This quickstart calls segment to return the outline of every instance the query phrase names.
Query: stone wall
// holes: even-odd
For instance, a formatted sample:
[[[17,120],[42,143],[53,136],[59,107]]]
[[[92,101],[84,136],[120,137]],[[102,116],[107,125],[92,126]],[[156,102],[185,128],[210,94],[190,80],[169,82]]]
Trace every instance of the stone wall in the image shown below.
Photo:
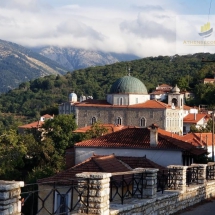
[[[129,200],[126,204],[122,205],[118,204],[114,204],[114,203],[110,205],[110,215],[129,215],[133,214],[138,215],[144,214],[145,215],[157,214],[162,215],[173,214],[188,207],[215,196],[215,181],[209,182],[205,185],[192,185],[191,187],[187,187],[186,192],[174,191],[166,191],[162,194],[161,192],[157,193],[157,197],[153,199],[143,199],[141,200],[137,199]]]
[[[109,107],[76,107],[78,116],[76,116],[77,119],[78,127],[83,127],[91,125],[91,121],[92,117],[96,117],[97,121],[100,121],[101,123],[108,124],[117,124],[116,119],[121,116],[122,121],[122,125],[136,126],[140,126],[140,119],[144,117],[146,120],[146,127],[154,123],[158,125],[160,129],[165,129],[164,125],[165,123],[165,113],[166,109],[162,109],[142,108],[134,108],[107,106]]]
[[[177,186],[169,186],[170,180],[168,180],[168,188],[173,190],[165,190],[164,193],[160,192],[156,192],[157,180],[157,169],[148,169],[138,168],[133,170],[134,175],[145,172],[146,173],[146,187],[140,190],[144,193],[138,193],[144,198],[140,199],[136,198],[124,199],[123,204],[119,201],[111,202],[110,204],[107,198],[109,193],[109,187],[107,187],[107,179],[112,176],[105,173],[85,173],[79,174],[76,176],[85,178],[90,179],[88,183],[90,182],[89,186],[90,198],[87,200],[85,197],[83,200],[84,210],[79,210],[80,214],[86,212],[86,203],[90,200],[89,208],[90,210],[90,214],[111,215],[133,215],[131,214],[140,215],[150,215],[154,214],[158,215],[164,215],[173,214],[188,207],[210,198],[215,197],[215,177],[213,177],[213,180],[206,180],[206,165],[202,164],[194,164],[190,167],[178,166],[172,166],[167,167],[171,170],[169,177],[175,182]],[[196,179],[188,186],[186,183],[186,172],[187,168],[195,168],[197,181]],[[100,185],[103,184],[102,180],[104,180],[104,186],[99,186],[99,188],[99,189],[94,190],[95,187],[93,178],[100,178]],[[90,208],[91,206],[95,208],[100,208],[105,207],[105,211],[99,210],[91,210]],[[113,173],[112,175],[120,175],[120,173]],[[211,172],[214,173],[214,168]],[[111,207],[107,208],[108,204]],[[208,165],[215,165],[214,163]],[[99,195],[101,194],[105,196]]]
[[[21,202],[20,198],[21,188],[22,187],[24,186],[24,182],[12,181],[0,181],[0,215],[21,215]]]

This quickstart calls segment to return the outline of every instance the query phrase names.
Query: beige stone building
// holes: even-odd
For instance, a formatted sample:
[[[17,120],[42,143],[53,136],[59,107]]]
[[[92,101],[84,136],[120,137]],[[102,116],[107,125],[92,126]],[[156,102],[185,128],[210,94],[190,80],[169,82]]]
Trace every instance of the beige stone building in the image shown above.
[[[69,96],[69,101],[59,105],[59,114],[69,114],[74,113],[78,127],[83,127],[91,125],[95,122],[98,121],[105,124],[114,124],[128,126],[147,127],[152,124],[155,123],[161,128],[168,131],[182,135],[183,131],[183,109],[184,103],[183,94],[180,94],[180,90],[177,86],[173,88],[171,93],[168,94],[168,104],[163,103],[155,100],[151,100],[145,85],[137,78],[130,76],[125,76],[120,78],[114,82],[107,96],[106,100],[87,99],[82,96],[79,103],[75,93],[71,93]]]

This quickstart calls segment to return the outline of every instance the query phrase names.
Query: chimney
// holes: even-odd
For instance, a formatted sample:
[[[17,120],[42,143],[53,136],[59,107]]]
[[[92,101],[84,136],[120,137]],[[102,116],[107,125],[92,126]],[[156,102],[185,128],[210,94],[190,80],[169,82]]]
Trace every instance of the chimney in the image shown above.
[[[152,124],[149,128],[150,132],[150,147],[156,147],[158,144],[158,126],[156,124]]]

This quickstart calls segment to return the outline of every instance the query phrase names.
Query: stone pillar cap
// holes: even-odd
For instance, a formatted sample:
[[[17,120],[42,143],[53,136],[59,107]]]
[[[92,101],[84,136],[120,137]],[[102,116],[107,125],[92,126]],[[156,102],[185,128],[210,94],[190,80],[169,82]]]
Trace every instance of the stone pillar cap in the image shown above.
[[[84,172],[76,174],[76,177],[93,179],[102,179],[109,178],[113,175],[111,173],[107,173],[95,172]]]

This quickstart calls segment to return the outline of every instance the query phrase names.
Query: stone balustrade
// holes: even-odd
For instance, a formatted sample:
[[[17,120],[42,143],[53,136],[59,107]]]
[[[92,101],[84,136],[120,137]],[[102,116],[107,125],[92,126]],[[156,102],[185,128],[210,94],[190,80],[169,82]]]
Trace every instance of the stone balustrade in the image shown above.
[[[199,169],[198,170],[197,174],[198,174],[197,176],[198,180],[198,184],[204,184],[206,181],[206,170],[207,164],[191,164],[191,167],[195,167]]]
[[[187,166],[175,165],[171,165],[167,166],[169,172],[168,179],[168,188],[172,190],[179,190],[183,192],[186,191],[186,174]]]
[[[168,166],[168,189],[164,193],[160,192],[157,192],[157,175],[158,169],[142,168],[137,168],[132,171],[117,173],[85,172],[77,174],[76,175],[78,179],[78,190],[81,194],[79,197],[81,201],[80,202],[79,209],[77,214],[116,215],[141,214],[149,215],[152,214],[172,214],[187,207],[195,204],[201,201],[215,196],[215,180],[214,176],[215,170],[215,163],[209,163],[208,165],[202,164],[193,164],[189,167],[185,166],[173,165]],[[0,181],[0,215],[21,215],[21,204],[20,197],[21,189],[24,185],[24,182],[6,181]],[[121,176],[125,179],[120,188],[126,194],[127,191],[123,188],[129,189],[129,199],[126,198],[122,205],[121,201],[110,202],[110,181],[111,177],[121,181]],[[192,168],[196,170],[195,183],[191,184],[193,186],[187,186],[187,168]],[[126,184],[126,175],[132,175],[131,179],[137,182]]]
[[[81,178],[79,183],[80,187],[79,186],[79,191],[83,191],[83,195],[81,196],[82,200],[80,206],[79,213],[86,213],[93,214],[108,215],[109,213],[109,196],[110,192],[109,185],[111,174],[112,173],[91,172],[82,172],[84,173],[76,174],[76,177]]]
[[[0,215],[21,215],[21,203],[20,199],[21,187],[25,186],[24,185],[24,182],[8,181],[0,181]]]
[[[157,193],[157,175],[158,169],[137,168],[132,171],[123,174],[134,174],[134,178],[137,180],[142,175],[138,173],[144,173],[146,182],[142,184],[141,189],[136,193],[130,201],[134,205],[130,205],[126,200],[126,204],[114,203],[110,203],[109,198],[110,189],[109,187],[109,183],[111,175],[119,175],[124,173],[84,173],[78,174],[75,176],[82,178],[82,187],[85,180],[85,185],[88,185],[89,190],[88,195],[86,191],[82,198],[83,202],[81,204],[79,213],[102,214],[100,215],[113,214],[127,214],[140,213],[144,212],[144,214],[158,213],[165,214],[168,212],[169,214],[174,213],[189,206],[197,203],[206,198],[209,198],[215,195],[215,180],[210,182],[206,180],[207,170],[207,164],[193,164],[189,167],[188,166],[172,165],[168,166],[168,191],[166,190],[163,195],[161,192]],[[188,168],[193,168],[197,170],[195,177],[199,180],[195,181],[195,186],[188,187],[186,178]],[[212,175],[215,173],[215,168],[210,170]],[[134,182],[133,190],[138,190],[136,186]],[[215,163],[208,164],[212,167]]]

